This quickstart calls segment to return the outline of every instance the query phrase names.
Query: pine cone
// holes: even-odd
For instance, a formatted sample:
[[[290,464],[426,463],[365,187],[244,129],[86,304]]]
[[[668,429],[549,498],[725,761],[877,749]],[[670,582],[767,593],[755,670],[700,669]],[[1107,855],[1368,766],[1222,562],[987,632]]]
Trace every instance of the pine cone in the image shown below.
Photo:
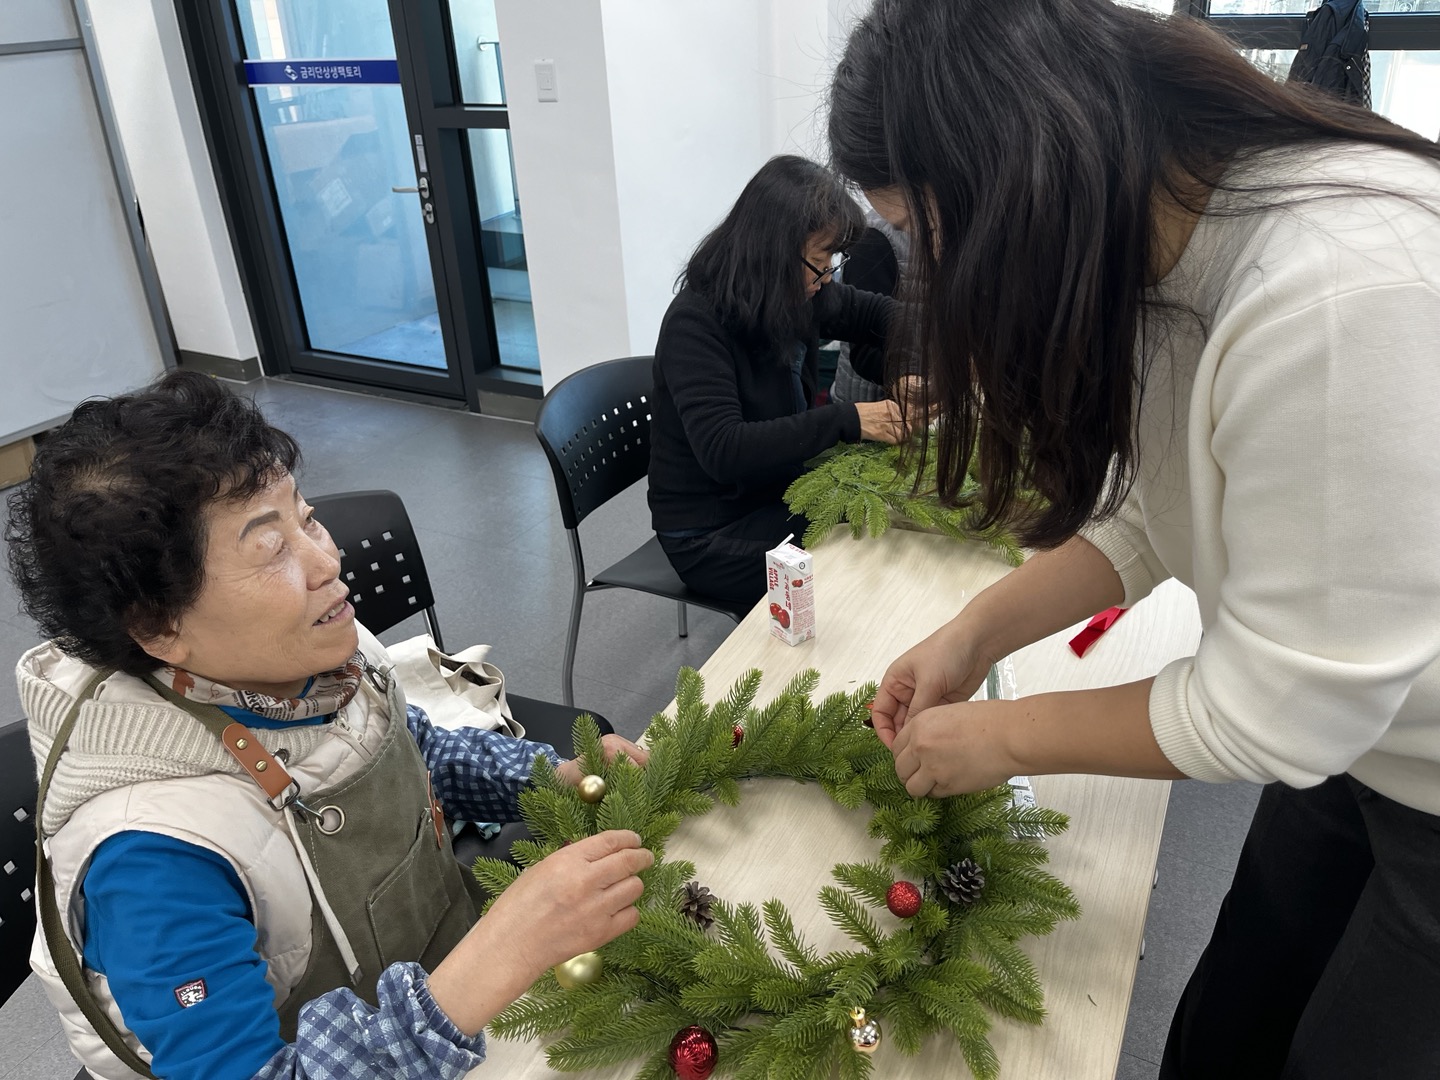
[[[703,930],[708,930],[714,921],[711,908],[715,898],[709,889],[703,886],[697,881],[690,881],[684,887],[680,907],[681,913],[692,921]]]
[[[985,884],[985,876],[983,871],[973,860],[966,858],[942,873],[937,881],[941,890],[954,904],[973,904],[979,899]]]

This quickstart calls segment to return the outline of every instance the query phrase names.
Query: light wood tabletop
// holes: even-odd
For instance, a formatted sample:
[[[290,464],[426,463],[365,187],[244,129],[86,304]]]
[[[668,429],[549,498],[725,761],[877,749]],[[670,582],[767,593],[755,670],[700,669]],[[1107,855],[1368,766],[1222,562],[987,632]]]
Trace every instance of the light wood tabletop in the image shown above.
[[[1005,1078],[1025,1080],[1111,1080],[1117,1065],[1168,798],[1169,782],[1078,776],[1036,777],[1038,802],[1071,815],[1069,831],[1050,840],[1051,870],[1074,889],[1084,913],[1045,938],[1024,941],[1045,986],[1048,1019],[1040,1028],[997,1019],[991,1035]],[[757,667],[766,674],[758,702],[769,700],[796,673],[812,667],[820,672],[819,696],[879,679],[891,660],[953,616],[971,597],[1006,573],[1009,567],[982,548],[931,534],[892,530],[881,538],[856,541],[840,533],[815,549],[817,637],[792,648],[769,636],[766,605],[758,605],[703,666],[708,700],[716,700],[745,671]],[[874,858],[880,844],[866,835],[867,812],[841,810],[819,787],[786,780],[748,781],[741,804],[686,821],[668,845],[667,856],[695,862],[701,882],[726,901],[760,903],[774,896],[786,903],[801,934],[822,951],[852,946],[820,909],[816,897],[834,863]],[[1200,638],[1199,616],[1191,592],[1168,582],[1124,617],[1080,660],[1065,646],[1074,629],[1037,643],[1014,657],[1019,694],[1102,686],[1148,677],[1173,659],[1194,654]],[[954,1039],[937,1035],[912,1059],[883,1044],[874,1057],[875,1076],[888,1078],[970,1077]],[[487,1064],[471,1076],[551,1077],[541,1045],[491,1039]],[[618,1080],[637,1071],[636,1065],[584,1074],[589,1080]],[[886,929],[894,923],[883,910],[877,918]]]

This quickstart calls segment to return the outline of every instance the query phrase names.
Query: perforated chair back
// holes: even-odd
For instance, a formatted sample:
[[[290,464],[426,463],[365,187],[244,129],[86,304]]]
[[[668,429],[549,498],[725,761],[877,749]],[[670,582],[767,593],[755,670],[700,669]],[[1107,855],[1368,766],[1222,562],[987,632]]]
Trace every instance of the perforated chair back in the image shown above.
[[[650,459],[650,399],[653,388],[653,356],[639,356],[599,363],[568,376],[549,391],[536,417],[535,428],[554,473],[564,526],[572,531],[593,511],[648,474]]]
[[[444,648],[434,611],[434,594],[411,521],[399,496],[389,490],[372,490],[322,496],[310,499],[317,519],[326,527],[340,551],[342,578],[350,590],[350,598],[359,620],[376,635],[417,614],[424,614],[429,631],[438,648]]]
[[[0,1002],[7,1000],[30,974],[29,957],[37,920],[33,893],[35,878],[35,826],[34,815],[37,792],[37,776],[29,744],[27,724],[21,721],[0,729],[0,872],[0,947]]]

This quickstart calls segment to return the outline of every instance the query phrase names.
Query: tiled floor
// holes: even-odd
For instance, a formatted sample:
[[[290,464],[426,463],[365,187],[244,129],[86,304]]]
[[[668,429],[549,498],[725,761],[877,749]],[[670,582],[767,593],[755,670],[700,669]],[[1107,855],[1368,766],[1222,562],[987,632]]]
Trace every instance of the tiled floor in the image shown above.
[[[416,527],[438,595],[437,611],[447,639],[455,645],[488,642],[514,693],[557,701],[571,583],[570,559],[548,466],[528,424],[270,380],[246,386],[276,424],[295,434],[308,454],[301,487],[310,494],[384,487],[401,493]],[[1140,965],[1117,1079],[1154,1078],[1173,1006],[1204,943],[1227,885],[1259,789],[1244,784],[1222,787],[1189,782],[1174,784],[1147,929],[1148,952]],[[734,626],[721,615],[692,609],[688,640],[675,637],[674,605],[638,594],[606,591],[587,598],[576,666],[576,703],[606,715],[621,733],[634,736],[673,696],[673,679],[680,666],[700,666]],[[32,979],[0,1011],[0,1080],[70,1080],[75,1071],[54,1013]],[[580,529],[589,566],[599,570],[649,536],[644,491],[638,486],[593,514]],[[0,585],[0,653],[14,657],[36,641],[6,578]],[[382,636],[389,642],[421,631],[419,618]],[[13,689],[6,691],[13,718],[20,715]]]

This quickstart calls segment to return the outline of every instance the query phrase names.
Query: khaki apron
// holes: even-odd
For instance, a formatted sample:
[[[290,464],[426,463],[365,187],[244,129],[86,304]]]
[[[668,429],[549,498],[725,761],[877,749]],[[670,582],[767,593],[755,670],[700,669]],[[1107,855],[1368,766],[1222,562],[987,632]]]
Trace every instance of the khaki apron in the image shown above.
[[[312,892],[312,947],[307,969],[279,1006],[282,1039],[294,1041],[300,1008],[318,996],[347,984],[361,998],[375,1005],[378,978],[386,967],[400,961],[416,961],[430,971],[457,945],[475,921],[475,908],[431,791],[428,769],[407,729],[405,702],[397,681],[371,668],[359,693],[381,693],[389,708],[389,730],[369,761],[343,783],[303,793],[249,731],[217,707],[189,701],[151,678],[150,685],[217,735],[255,781],[270,794],[278,776],[289,785],[268,800],[271,807],[293,816],[291,831]],[[90,991],[63,927],[41,841],[37,844],[41,920],[56,969],[91,1024],[121,1061],[143,1077],[153,1075],[123,1039]],[[60,728],[43,772],[36,815],[38,835],[46,789],[81,706],[110,672],[100,672],[85,689]],[[334,916],[356,962],[353,974],[327,916]]]

